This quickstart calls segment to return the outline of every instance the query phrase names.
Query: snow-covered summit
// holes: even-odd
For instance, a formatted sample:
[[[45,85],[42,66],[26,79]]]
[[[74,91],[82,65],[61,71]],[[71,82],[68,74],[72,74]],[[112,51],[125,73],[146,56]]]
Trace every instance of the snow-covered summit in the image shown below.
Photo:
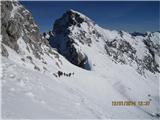
[[[92,21],[93,22],[90,18],[83,14],[75,10],[71,9],[70,9],[66,11],[66,13],[70,12],[68,13],[73,13],[79,15],[79,16],[87,21]]]
[[[87,59],[88,59],[86,55],[85,55],[83,51],[80,47],[77,42],[81,42],[83,44],[90,45],[92,41],[91,40],[89,36],[90,32],[94,32],[96,38],[98,36],[97,32],[92,30],[92,28],[94,25],[92,21],[89,18],[82,14],[78,12],[72,10],[68,10],[63,14],[61,18],[57,19],[54,24],[54,26],[52,32],[54,35],[55,36],[51,36],[49,41],[50,41],[51,46],[58,49],[59,53],[60,53],[64,56],[72,63],[78,66],[83,67],[88,67],[85,69],[90,69],[89,65],[86,64],[88,64]],[[86,65],[83,64],[85,63]]]

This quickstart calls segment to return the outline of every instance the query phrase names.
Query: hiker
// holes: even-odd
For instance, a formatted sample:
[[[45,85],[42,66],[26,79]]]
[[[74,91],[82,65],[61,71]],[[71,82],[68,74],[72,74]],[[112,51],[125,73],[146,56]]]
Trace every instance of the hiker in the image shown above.
[[[60,71],[58,71],[58,76],[60,77],[63,73]]]

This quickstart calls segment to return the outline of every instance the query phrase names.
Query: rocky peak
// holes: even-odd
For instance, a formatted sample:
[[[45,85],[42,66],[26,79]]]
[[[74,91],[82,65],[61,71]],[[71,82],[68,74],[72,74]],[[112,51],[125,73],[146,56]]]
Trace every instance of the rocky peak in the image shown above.
[[[65,31],[61,28],[67,28],[72,25],[75,25],[76,23],[74,18],[75,14],[73,12],[69,11],[67,11],[67,12],[63,14],[63,16],[55,21],[53,31],[54,33],[59,34],[63,32]]]
[[[13,49],[18,53],[22,52],[22,49],[20,48],[20,44],[18,44],[19,40],[20,39],[22,38],[26,44],[33,46],[38,49],[38,45],[42,43],[42,38],[39,32],[38,26],[36,25],[30,12],[23,7],[19,2],[15,1],[3,1],[1,2],[2,10],[2,20],[1,18],[2,26],[2,43],[3,43]],[[34,44],[35,43],[37,44]]]
[[[43,40],[42,36],[39,31],[38,27],[35,22],[33,18],[31,13],[22,5],[17,1],[1,1],[1,8],[2,12],[1,16],[1,20],[2,26],[1,24],[2,38],[2,55],[7,57],[10,56],[9,52],[6,50],[9,48],[13,49],[15,52],[21,56],[23,60],[26,59],[27,56],[31,56],[39,60],[42,60],[45,53],[47,53],[47,55],[51,54],[51,57],[54,53],[54,51],[50,46],[48,42],[45,38]]]
[[[72,63],[83,68],[84,68],[84,63],[87,63],[87,57],[81,48],[81,45],[87,44],[85,45],[91,46],[92,41],[91,36],[95,36],[95,38],[99,37],[98,34],[98,33],[94,27],[94,22],[90,19],[84,15],[78,12],[71,9],[71,10],[66,11],[62,16],[62,17],[56,20],[54,24],[54,26],[52,32],[54,35],[55,36],[51,36],[49,41],[52,47],[57,48],[58,51],[64,56]]]
[[[71,26],[74,26],[81,27],[81,24],[84,22],[88,24],[93,23],[94,22],[89,19],[89,18],[82,14],[78,12],[71,9],[67,11],[62,15],[62,17],[56,20],[54,24],[53,31],[54,33],[59,34],[63,32],[64,32],[62,28],[67,28]]]

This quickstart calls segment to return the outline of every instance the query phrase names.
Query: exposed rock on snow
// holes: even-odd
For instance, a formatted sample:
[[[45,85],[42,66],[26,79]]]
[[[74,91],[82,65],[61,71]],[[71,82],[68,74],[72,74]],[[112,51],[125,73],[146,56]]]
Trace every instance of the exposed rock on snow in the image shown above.
[[[54,58],[58,60],[54,62],[59,62],[60,65],[61,63],[61,62],[58,57],[59,56],[56,51],[52,49],[47,41],[49,40],[45,39],[43,39],[39,32],[38,26],[36,25],[30,12],[23,7],[19,2],[12,1],[3,1],[1,2],[2,10],[2,54],[3,56],[7,56],[11,58],[13,55],[9,52],[7,51],[10,49],[7,49],[8,47],[15,50],[21,57],[20,59],[24,61],[25,63],[25,58],[29,56],[34,59],[28,61],[32,63],[34,68],[39,71],[38,66],[40,65],[34,65],[37,64],[35,60],[39,59],[39,61],[44,63],[44,57],[47,58],[45,57],[52,59]],[[17,60],[16,58],[15,61]]]
[[[82,44],[86,44],[89,46],[90,46],[92,42],[90,37],[87,37],[88,31],[86,31],[80,26],[86,26],[86,30],[87,28],[88,30],[89,26],[93,27],[89,24],[93,24],[91,20],[87,17],[79,13],[72,10],[69,10],[59,19],[55,21],[54,27],[52,33],[55,35],[50,37],[50,42],[51,46],[58,49],[59,53],[66,57],[70,62],[78,66],[89,70],[91,69],[89,65],[87,56],[86,55],[81,48],[77,42],[77,40]],[[93,32],[96,34],[96,31]],[[77,33],[72,33],[75,32]],[[89,67],[84,67],[87,66]],[[75,31],[76,30],[78,31]]]

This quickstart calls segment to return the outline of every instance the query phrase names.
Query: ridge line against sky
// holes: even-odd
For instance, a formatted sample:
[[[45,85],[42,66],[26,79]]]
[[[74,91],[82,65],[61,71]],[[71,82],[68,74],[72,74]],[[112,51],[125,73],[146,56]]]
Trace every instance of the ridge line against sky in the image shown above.
[[[120,1],[69,1],[20,1],[32,14],[36,22],[40,28],[40,32],[45,32],[52,29],[54,21],[62,16],[65,11],[69,9],[72,9],[82,13],[90,18],[94,21],[99,25],[104,28],[112,30],[123,30],[127,32],[133,32],[137,31],[138,32],[155,31],[159,31],[160,26],[159,21],[159,17],[160,15],[159,10],[160,2],[158,1],[150,1],[146,2],[142,1]]]

